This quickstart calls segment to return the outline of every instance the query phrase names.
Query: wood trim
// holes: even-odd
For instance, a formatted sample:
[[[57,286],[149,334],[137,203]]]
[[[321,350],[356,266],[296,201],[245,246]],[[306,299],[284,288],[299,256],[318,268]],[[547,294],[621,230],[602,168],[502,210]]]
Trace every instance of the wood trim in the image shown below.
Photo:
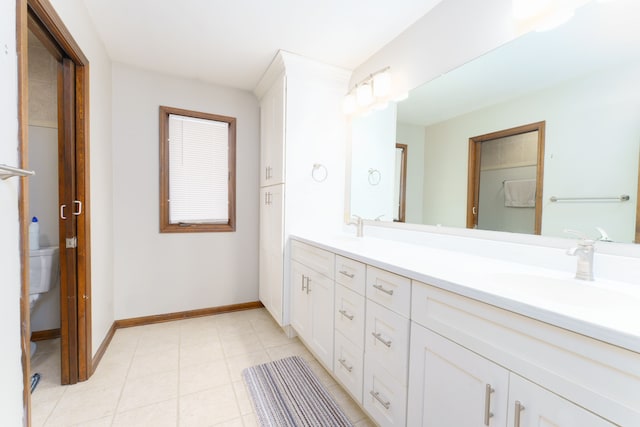
[[[59,338],[61,336],[61,332],[60,328],[51,329],[38,331],[32,331],[31,336],[31,341],[41,341]]]
[[[402,149],[402,158],[399,195],[400,204],[399,209],[399,217],[397,222],[405,222],[406,218],[406,190],[407,172],[408,148],[407,144],[396,143],[396,149]]]
[[[50,36],[46,29],[42,25],[30,8],[28,14],[28,28],[47,50],[59,63],[64,58],[63,52],[60,47]]]
[[[159,160],[160,198],[159,202],[160,208],[160,233],[216,232],[234,232],[236,228],[236,118],[232,117],[163,106],[159,106],[159,149],[160,153]],[[169,212],[169,148],[168,144],[169,128],[169,114],[178,115],[228,123],[228,166],[229,170],[228,191],[229,208],[228,213],[229,219],[226,224],[204,224],[198,223],[174,224],[170,223]]]
[[[90,103],[89,92],[89,64],[81,67],[76,66],[76,79],[75,83],[76,97],[76,117],[76,194],[77,200],[83,201],[82,214],[77,217],[76,231],[79,244],[77,250],[77,292],[78,298],[77,305],[78,320],[77,324],[78,344],[78,381],[86,381],[93,371],[92,366],[91,291],[91,241],[90,224],[91,212],[90,189],[90,168],[89,107]]]
[[[199,317],[246,310],[265,307],[259,300],[254,302],[250,302],[216,307],[178,312],[140,317],[116,320],[115,325],[116,329],[132,327],[165,322]]]
[[[99,364],[106,351],[112,340],[116,330],[116,324],[117,323],[113,322],[101,344],[96,353],[93,357],[90,365],[92,369],[88,376],[92,375],[95,370]]]
[[[28,0],[28,6],[31,12],[39,21],[43,23],[47,32],[50,33],[53,39],[59,46],[62,51],[77,65],[88,65],[89,61],[71,35],[71,34],[64,24],[62,20],[48,0]]]
[[[542,121],[533,123],[469,138],[468,186],[467,191],[467,228],[475,228],[477,224],[477,214],[473,215],[473,207],[478,206],[479,198],[480,165],[481,157],[481,143],[488,141],[521,134],[536,131],[538,131],[538,144],[536,174],[536,202],[535,211],[534,234],[541,235],[543,188],[544,161],[545,121]]]
[[[19,213],[20,254],[21,272],[20,299],[20,325],[21,358],[23,377],[23,399],[24,421],[26,426],[31,426],[30,365],[30,344],[29,340],[30,324],[29,289],[28,290],[29,276],[28,235],[29,191],[28,178],[20,178],[18,203]],[[28,168],[28,31],[28,9],[27,0],[16,0],[16,42],[18,85],[18,152],[20,168]]]

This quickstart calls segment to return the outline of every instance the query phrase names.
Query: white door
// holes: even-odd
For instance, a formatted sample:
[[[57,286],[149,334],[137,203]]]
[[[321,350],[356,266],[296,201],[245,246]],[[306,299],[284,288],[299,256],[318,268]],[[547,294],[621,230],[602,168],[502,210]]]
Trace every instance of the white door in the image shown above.
[[[506,423],[509,375],[507,370],[472,352],[418,325],[413,322],[411,336],[408,411],[407,425],[436,427],[453,426],[477,427],[486,426],[497,426],[504,427]]]
[[[511,372],[508,412],[508,425],[520,427],[611,427],[615,425],[608,422],[596,415],[533,383]]]
[[[333,370],[333,365],[334,323],[333,309],[334,301],[334,281],[320,274],[314,272],[311,276],[308,285],[311,306],[310,309],[310,319],[311,335],[309,343],[316,354],[329,370]]]

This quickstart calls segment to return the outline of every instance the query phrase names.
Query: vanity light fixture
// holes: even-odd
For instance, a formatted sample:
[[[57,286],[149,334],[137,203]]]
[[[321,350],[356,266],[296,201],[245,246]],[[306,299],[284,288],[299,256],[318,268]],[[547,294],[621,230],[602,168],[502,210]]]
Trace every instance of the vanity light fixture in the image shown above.
[[[386,105],[388,96],[391,88],[391,84],[390,67],[386,67],[366,77],[352,88],[343,100],[343,110],[345,114],[351,114],[355,112],[359,109],[365,109],[370,106]]]

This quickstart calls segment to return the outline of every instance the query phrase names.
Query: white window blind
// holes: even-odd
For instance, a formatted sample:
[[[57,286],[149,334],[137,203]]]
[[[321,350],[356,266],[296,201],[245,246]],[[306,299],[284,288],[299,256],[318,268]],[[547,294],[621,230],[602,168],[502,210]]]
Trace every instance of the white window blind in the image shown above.
[[[229,165],[228,158],[229,124],[225,122],[169,114],[169,220],[170,224],[187,223],[199,223],[222,224],[229,222]]]

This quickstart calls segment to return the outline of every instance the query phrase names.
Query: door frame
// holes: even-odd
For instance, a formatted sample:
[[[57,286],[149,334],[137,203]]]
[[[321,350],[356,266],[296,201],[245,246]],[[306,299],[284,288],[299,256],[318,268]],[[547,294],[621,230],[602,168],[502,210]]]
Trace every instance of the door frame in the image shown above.
[[[541,235],[542,209],[543,181],[544,161],[544,151],[545,131],[546,121],[542,121],[533,123],[469,138],[468,178],[466,228],[476,228],[478,216],[480,180],[481,145],[483,142],[526,133],[538,130],[537,153],[536,180],[535,213],[534,235]]]
[[[77,216],[77,247],[76,288],[64,290],[67,295],[61,294],[61,299],[65,299],[76,307],[78,318],[73,320],[71,329],[61,327],[61,335],[72,334],[77,344],[67,350],[75,355],[77,363],[65,371],[65,364],[62,360],[62,383],[69,383],[87,380],[92,373],[91,321],[90,217],[89,183],[89,61],[73,38],[48,0],[16,0],[16,36],[18,60],[18,105],[20,166],[24,168],[28,167],[28,37],[29,21],[36,22],[61,52],[73,63],[75,74],[72,97],[75,105],[72,111],[73,126],[75,131],[75,185],[76,199],[83,202],[83,213]],[[23,397],[29,423],[30,421],[30,352],[29,289],[28,246],[24,243],[28,241],[29,183],[24,178],[21,182],[19,201],[21,248],[21,340],[24,384]],[[65,324],[62,318],[67,314],[61,311],[61,325]]]

